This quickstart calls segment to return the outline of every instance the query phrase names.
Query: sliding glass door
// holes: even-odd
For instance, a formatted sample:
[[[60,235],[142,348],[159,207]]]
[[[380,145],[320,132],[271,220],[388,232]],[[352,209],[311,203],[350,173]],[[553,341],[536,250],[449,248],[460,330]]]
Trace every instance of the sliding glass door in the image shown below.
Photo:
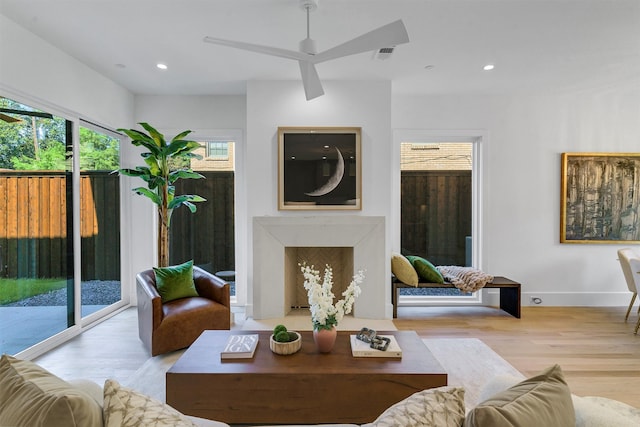
[[[72,144],[72,122],[4,98],[0,98],[0,353],[16,354],[74,325],[75,321],[74,302],[73,233],[73,192],[71,164],[67,155]]]
[[[120,301],[122,294],[121,284],[120,239],[120,176],[111,172],[119,168],[119,158],[120,136],[110,131],[82,121],[79,130],[80,205],[81,265],[81,305],[83,318]]]
[[[72,121],[0,96],[0,354],[37,353],[59,341],[66,339],[105,314],[125,305],[121,283],[120,200],[120,176],[111,172],[119,167],[120,134],[80,120]]]

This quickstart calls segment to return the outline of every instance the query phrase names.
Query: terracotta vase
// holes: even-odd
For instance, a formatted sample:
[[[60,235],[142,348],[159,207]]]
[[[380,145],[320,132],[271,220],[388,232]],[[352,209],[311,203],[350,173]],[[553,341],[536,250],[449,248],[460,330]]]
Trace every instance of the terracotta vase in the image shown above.
[[[313,333],[313,337],[317,348],[319,352],[324,353],[329,353],[333,349],[337,336],[337,330],[334,325],[331,330],[323,329],[318,330],[314,329]]]

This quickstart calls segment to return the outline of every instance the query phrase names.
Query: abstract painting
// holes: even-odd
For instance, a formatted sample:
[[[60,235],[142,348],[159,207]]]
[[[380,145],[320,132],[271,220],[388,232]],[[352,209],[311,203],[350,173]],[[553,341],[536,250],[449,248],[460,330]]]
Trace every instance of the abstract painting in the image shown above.
[[[562,153],[561,182],[561,243],[640,243],[640,228],[638,222],[640,211],[640,153]]]

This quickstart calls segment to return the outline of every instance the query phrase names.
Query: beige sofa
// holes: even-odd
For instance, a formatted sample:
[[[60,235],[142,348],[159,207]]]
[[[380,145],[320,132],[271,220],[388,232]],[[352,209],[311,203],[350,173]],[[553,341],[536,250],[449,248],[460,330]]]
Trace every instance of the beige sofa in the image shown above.
[[[533,377],[523,380],[513,377],[497,377],[484,387],[479,404],[473,408],[464,408],[464,388],[451,386],[421,391],[390,407],[373,422],[361,427],[411,426],[436,427],[531,426],[628,427],[640,425],[640,410],[620,402],[596,397],[579,397],[571,394],[565,381],[560,367],[556,365]],[[229,427],[226,423],[185,416],[167,405],[108,379],[103,387],[88,380],[64,381],[34,363],[3,355],[0,359],[0,426],[59,427],[118,427],[171,426]],[[354,425],[335,424],[331,427],[350,426]]]

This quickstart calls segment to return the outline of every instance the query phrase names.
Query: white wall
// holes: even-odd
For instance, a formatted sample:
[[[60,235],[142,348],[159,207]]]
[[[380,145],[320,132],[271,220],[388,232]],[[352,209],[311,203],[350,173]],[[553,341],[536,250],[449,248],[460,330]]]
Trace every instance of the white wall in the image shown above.
[[[50,44],[46,41],[27,31],[0,14],[0,50],[2,57],[0,61],[0,83],[4,88],[27,96],[33,100],[42,102],[44,107],[52,105],[103,125],[113,128],[129,126],[132,122],[133,114],[133,95],[126,90]]]
[[[247,130],[246,134],[247,208],[244,224],[247,230],[247,240],[238,244],[247,245],[246,265],[236,266],[241,278],[245,275],[248,285],[248,304],[252,302],[253,268],[251,221],[254,216],[309,216],[317,213],[311,212],[277,211],[277,130],[279,126],[362,126],[362,211],[322,212],[322,215],[353,213],[357,215],[365,215],[389,217],[390,207],[389,159],[391,151],[391,82],[372,81],[368,82],[322,81],[326,95],[306,102],[301,83],[297,81],[250,81],[247,85]],[[385,277],[390,277],[390,266],[386,266]],[[252,312],[250,304],[246,311]],[[389,238],[387,234],[387,254]]]
[[[559,244],[560,205],[560,153],[565,152],[638,152],[640,137],[640,91],[636,81],[619,87],[580,93],[537,96],[394,96],[392,111],[393,129],[485,129],[488,136],[485,146],[483,170],[484,240],[482,269],[492,274],[506,276],[523,283],[523,304],[529,304],[530,296],[541,296],[544,305],[627,305],[630,297],[616,255],[617,249],[631,245],[607,244]]]

